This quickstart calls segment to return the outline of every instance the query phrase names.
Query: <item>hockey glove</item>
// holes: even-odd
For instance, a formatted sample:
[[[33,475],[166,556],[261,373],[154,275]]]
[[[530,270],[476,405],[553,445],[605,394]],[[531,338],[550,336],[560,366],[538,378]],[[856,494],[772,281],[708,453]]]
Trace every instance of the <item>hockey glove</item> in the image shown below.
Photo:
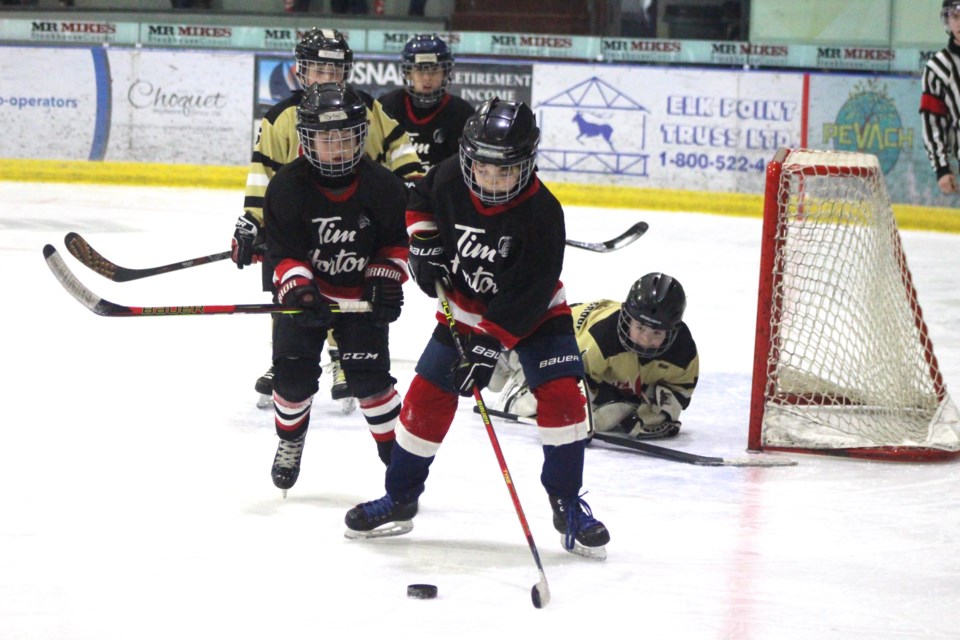
[[[449,289],[449,275],[441,239],[438,232],[430,232],[429,236],[416,232],[410,237],[408,260],[409,271],[414,280],[424,293],[432,298],[437,298],[435,283],[440,280]]]
[[[386,260],[374,260],[369,263],[364,271],[365,287],[363,299],[371,303],[372,308],[371,313],[373,323],[378,326],[384,326],[397,320],[400,316],[403,299],[402,281],[404,277],[402,270],[394,264]]]
[[[301,315],[301,319],[309,324],[329,325],[332,321],[333,315],[328,303],[322,295],[313,279],[299,274],[291,274],[278,285],[277,292],[277,299],[280,304],[287,306],[294,306],[302,309],[306,312]]]
[[[260,231],[260,224],[248,212],[237,219],[233,238],[231,244],[231,258],[236,264],[239,269],[261,261],[263,247],[257,244]]]
[[[498,340],[485,334],[472,334],[465,340],[464,349],[464,355],[460,360],[454,371],[454,384],[459,395],[466,397],[472,396],[474,386],[480,391],[488,385],[500,355],[501,346]]]

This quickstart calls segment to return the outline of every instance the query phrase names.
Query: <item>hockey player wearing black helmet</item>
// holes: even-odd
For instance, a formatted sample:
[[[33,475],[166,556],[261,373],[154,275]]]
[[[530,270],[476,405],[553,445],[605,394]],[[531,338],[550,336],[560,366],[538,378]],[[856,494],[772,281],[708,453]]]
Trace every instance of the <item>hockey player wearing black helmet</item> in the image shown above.
[[[957,159],[959,152],[955,132],[960,123],[960,82],[956,72],[960,67],[960,0],[943,0],[940,15],[949,37],[947,45],[928,60],[922,73],[920,111],[924,144],[941,192],[946,195],[960,193],[955,172],[950,163]]]
[[[334,29],[315,28],[306,32],[295,47],[296,75],[301,89],[271,108],[262,119],[253,152],[247,180],[243,214],[235,221],[231,257],[240,269],[260,260],[255,247],[262,242],[264,219],[262,209],[265,190],[278,169],[301,155],[302,149],[297,130],[297,110],[306,89],[315,83],[348,82],[353,63],[353,53],[342,33]],[[357,91],[366,109],[367,125],[364,153],[406,181],[422,175],[423,169],[410,138],[399,124],[384,111],[380,103],[367,94]],[[345,413],[352,412],[357,404],[348,392],[336,344],[331,340],[329,347],[332,398],[340,402]],[[260,395],[258,407],[271,408],[272,379],[273,372],[271,368],[256,381],[255,388]],[[264,291],[272,291],[273,265],[264,264],[262,270],[262,286]]]
[[[585,445],[589,434],[585,400],[578,385],[583,369],[561,277],[565,240],[564,212],[558,201],[538,179],[533,171],[539,134],[534,115],[526,104],[494,99],[483,104],[465,125],[460,156],[443,160],[414,187],[407,209],[407,229],[410,236],[409,267],[419,287],[434,298],[438,281],[443,284],[465,354],[461,359],[443,313],[417,365],[416,373],[406,393],[382,498],[358,505],[346,514],[347,537],[362,538],[409,532],[430,467],[454,419],[460,397],[487,386],[502,347],[515,350],[543,410],[537,415],[544,456],[541,476],[565,550],[602,560],[610,534],[581,497]]]
[[[399,317],[403,300],[402,284],[406,279],[407,242],[404,221],[405,187],[401,179],[363,154],[368,125],[365,103],[353,88],[337,83],[310,86],[296,108],[297,129],[305,155],[281,167],[267,187],[264,200],[266,262],[273,265],[272,282],[278,303],[303,308],[303,314],[279,314],[273,322],[273,406],[279,443],[271,472],[274,484],[285,492],[297,481],[313,396],[318,388],[321,354],[329,330],[344,353],[365,356],[342,359],[349,392],[358,402],[383,462],[388,463],[401,402],[390,373],[388,325]],[[363,299],[372,305],[371,313],[331,313],[328,303]]]
[[[405,88],[392,91],[379,98],[384,110],[399,123],[408,133],[426,170],[458,152],[461,134],[466,121],[475,111],[474,107],[460,97],[449,92],[454,64],[454,58],[447,44],[437,34],[417,34],[408,39],[401,53],[401,68]]]
[[[578,345],[583,358],[594,426],[597,431],[616,431],[638,439],[670,437],[680,432],[680,413],[689,406],[699,375],[699,358],[696,345],[683,317],[686,306],[686,296],[680,282],[666,274],[656,272],[645,275],[633,284],[624,302],[601,300],[572,306]],[[530,391],[515,354],[509,353],[501,357],[491,388],[501,393],[491,406],[518,415],[528,417],[538,414],[537,400]]]

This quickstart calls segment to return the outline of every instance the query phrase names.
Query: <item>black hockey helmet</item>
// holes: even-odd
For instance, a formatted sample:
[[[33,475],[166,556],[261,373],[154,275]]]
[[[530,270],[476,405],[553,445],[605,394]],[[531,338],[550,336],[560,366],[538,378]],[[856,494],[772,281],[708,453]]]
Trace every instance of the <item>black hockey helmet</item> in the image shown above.
[[[540,134],[533,111],[523,102],[512,102],[494,98],[483,103],[475,113],[467,120],[461,137],[460,150],[461,170],[468,186],[487,206],[505,203],[517,195],[530,181],[535,163]],[[502,168],[518,168],[519,180],[512,186],[491,191],[481,188],[474,176],[474,163],[481,163]]]
[[[331,64],[334,70],[343,74],[337,81],[347,82],[353,65],[353,53],[342,33],[335,29],[327,29],[311,28],[301,39],[295,48],[294,53],[297,64],[297,77],[302,89],[306,90],[311,83],[307,76],[308,70],[313,69],[322,69]]]
[[[667,351],[675,340],[686,306],[686,297],[682,285],[671,276],[656,271],[645,275],[634,283],[629,292],[626,300],[621,306],[618,328],[620,340],[624,347],[646,358],[655,357]],[[667,332],[665,338],[659,346],[654,348],[644,348],[635,343],[630,337],[631,320],[650,328]]]
[[[454,58],[447,44],[437,34],[418,34],[411,37],[406,43],[401,53],[401,66],[405,90],[417,106],[426,107],[434,104],[441,99],[447,91],[450,81],[450,72],[454,65]],[[426,71],[436,69],[442,70],[443,78],[439,85],[429,91],[419,92],[414,87],[410,74],[415,69]]]
[[[301,146],[311,165],[324,177],[341,177],[352,172],[363,156],[368,127],[366,105],[357,92],[347,85],[338,83],[313,84],[306,91],[297,109],[297,131]]]

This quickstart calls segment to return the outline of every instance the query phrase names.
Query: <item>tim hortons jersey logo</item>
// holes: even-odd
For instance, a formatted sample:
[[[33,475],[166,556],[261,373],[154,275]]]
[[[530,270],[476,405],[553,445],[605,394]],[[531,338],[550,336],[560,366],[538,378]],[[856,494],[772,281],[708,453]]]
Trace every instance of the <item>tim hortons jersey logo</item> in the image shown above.
[[[484,263],[494,264],[499,252],[482,241],[486,232],[482,229],[459,224],[454,227],[459,233],[457,240],[457,250],[453,260],[452,269],[454,273],[460,272],[467,285],[476,292],[481,294],[494,293],[498,291],[494,278],[494,274],[486,269]],[[473,269],[469,273],[466,269]]]
[[[330,218],[315,218],[311,220],[315,225],[320,247],[327,250],[314,249],[311,258],[311,262],[318,273],[332,276],[345,273],[356,272],[362,272],[366,266],[368,259],[354,251],[350,251],[345,247],[341,247],[337,250],[331,248],[337,245],[352,245],[357,240],[357,231],[350,229],[340,229],[337,224],[343,218],[338,216]]]

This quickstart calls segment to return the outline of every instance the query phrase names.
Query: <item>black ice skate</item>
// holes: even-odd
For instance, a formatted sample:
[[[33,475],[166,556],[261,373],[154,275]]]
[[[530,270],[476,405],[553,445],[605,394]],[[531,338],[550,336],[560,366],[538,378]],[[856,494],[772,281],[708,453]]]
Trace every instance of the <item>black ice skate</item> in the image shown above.
[[[280,439],[271,472],[272,479],[276,487],[282,490],[284,499],[288,489],[292,488],[297,481],[300,469],[300,465],[306,434],[302,433],[300,437],[294,440],[288,440]]]
[[[549,496],[550,502],[553,512],[553,522],[555,529],[563,535],[561,542],[564,548],[569,552],[589,558],[599,560],[606,559],[605,545],[610,541],[609,533],[604,524],[593,517],[590,507],[581,497],[563,498]]]
[[[255,391],[260,394],[257,403],[257,407],[262,409],[273,408],[272,396],[273,392],[273,381],[274,373],[272,365],[263,375],[258,378],[255,384]]]
[[[346,381],[346,377],[341,367],[340,360],[339,350],[335,349],[330,349],[328,353],[330,357],[330,362],[327,366],[331,379],[331,398],[340,402],[343,413],[348,414],[352,413],[356,407],[356,399],[351,396]]]
[[[348,511],[345,517],[345,523],[348,528],[344,535],[349,539],[362,539],[402,535],[411,531],[413,527],[412,519],[418,512],[418,502],[406,503],[395,503],[388,494],[380,499],[360,504]]]

